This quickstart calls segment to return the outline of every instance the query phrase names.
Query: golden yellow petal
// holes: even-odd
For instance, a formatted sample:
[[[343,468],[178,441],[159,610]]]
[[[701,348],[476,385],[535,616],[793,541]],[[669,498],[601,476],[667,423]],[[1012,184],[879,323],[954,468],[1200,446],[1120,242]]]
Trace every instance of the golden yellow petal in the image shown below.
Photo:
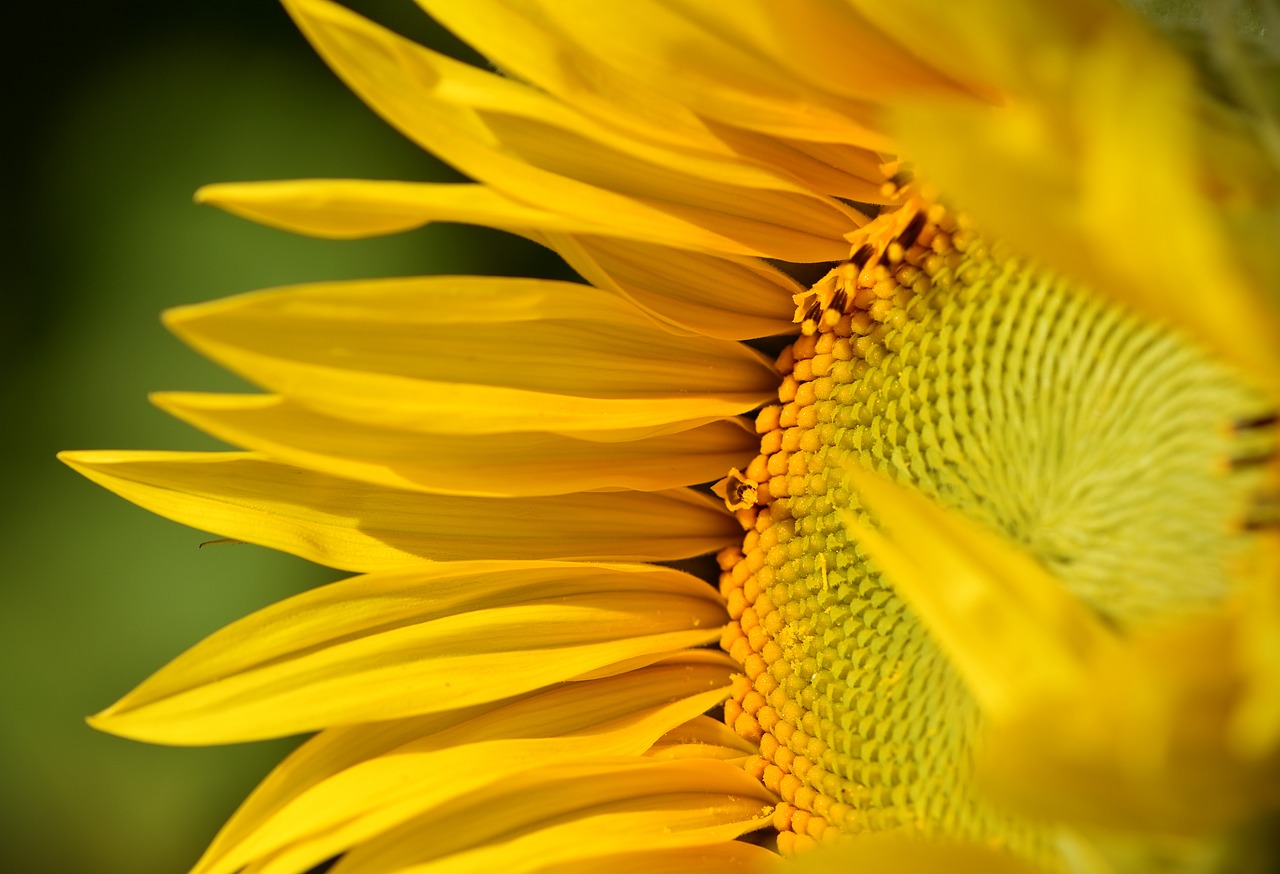
[[[672,250],[649,244],[597,236],[575,236],[557,233],[544,233],[533,236],[557,253],[584,278],[597,287],[612,290],[660,318],[709,337],[736,340],[794,333],[794,295],[802,290],[798,283],[761,260],[720,257]]]
[[[77,452],[59,456],[83,475],[152,512],[217,535],[275,548],[342,570],[369,571],[402,567],[424,559],[451,560],[487,557],[509,559],[664,560],[701,555],[733,541],[736,525],[718,502],[690,491],[592,493],[540,498],[504,499],[427,495],[327,476],[273,461],[253,453]]]
[[[208,849],[205,857],[216,858],[244,839],[294,799],[343,771],[401,748],[444,748],[458,742],[527,737],[550,737],[582,731],[592,725],[673,700],[723,686],[734,667],[729,659],[709,660],[707,651],[686,651],[627,673],[564,684],[509,700],[412,718],[327,729],[301,745],[278,765],[247,798]]]
[[[204,353],[263,386],[325,414],[373,424],[437,433],[557,432],[604,431],[701,422],[745,412],[768,398],[778,380],[772,365],[760,355],[734,342],[669,333],[619,296],[584,285],[549,281],[482,277],[425,277],[300,286],[245,295],[170,311],[165,320],[174,331]]]
[[[606,696],[597,715],[590,694],[599,690],[572,685],[549,691],[558,707],[535,696],[353,765],[305,787],[300,794],[256,807],[253,820],[235,816],[194,870],[192,874],[228,874],[255,860],[270,860],[272,869],[300,871],[373,839],[430,811],[438,824],[449,811],[465,810],[469,805],[491,809],[501,797],[519,798],[574,768],[591,769],[593,760],[615,761],[618,756],[634,757],[672,725],[692,717],[723,697],[723,691],[692,691],[706,685],[704,676],[684,679],[668,676],[619,693],[634,703],[627,707]],[[470,812],[457,827],[434,832],[441,845],[453,835],[466,838],[461,829],[469,818],[502,825],[500,817]],[[534,734],[511,733],[512,721],[524,726],[535,713],[542,714],[542,724]],[[699,763],[654,763],[641,760],[644,765],[688,768]],[[741,786],[752,783],[739,769],[723,766],[737,773]],[[565,694],[576,694],[576,706],[565,701]],[[651,694],[660,688],[667,694],[655,701]],[[765,797],[762,789],[754,789],[755,798]]]
[[[434,562],[410,570],[357,577],[301,594],[234,622],[182,655],[92,721],[97,728],[141,740],[185,745],[235,742],[302,733],[337,724],[390,719],[470,706],[523,693],[625,661],[715,641],[727,616],[713,590],[697,578],[667,569],[641,565],[578,565],[565,562]]]
[[[475,497],[515,497],[557,495],[596,490],[661,490],[711,481],[729,467],[749,461],[759,439],[738,419],[718,421],[684,431],[628,441],[598,442],[539,432],[469,435],[438,435],[384,428],[322,415],[276,396],[163,393],[151,397],[160,408],[227,442],[267,454],[280,461],[332,475],[395,488]]]
[[[1280,747],[1280,535],[1268,534],[1259,538],[1258,559],[1250,574],[1251,579],[1242,593],[1243,606],[1240,613],[1237,652],[1244,678],[1243,698],[1235,713],[1231,727],[1231,743],[1238,754],[1247,758],[1256,758]]]
[[[1043,566],[998,535],[981,527],[955,512],[944,509],[923,495],[857,466],[849,466],[846,474],[862,503],[885,528],[878,531],[852,511],[845,513],[845,524],[936,639],[988,716],[998,719],[1016,711],[1028,695],[1050,688],[1080,688],[1093,659],[1116,645],[1112,634],[1089,608],[1074,597]]]
[[[741,841],[735,841],[713,845],[679,848],[667,850],[639,851],[553,864],[538,870],[540,874],[598,874],[604,870],[614,874],[652,874],[657,871],[666,874],[766,874],[777,861],[777,855],[759,846]]]
[[[476,0],[462,3],[455,0],[416,0],[434,18],[471,45],[503,71],[544,90],[583,113],[640,138],[712,154],[733,154],[723,141],[708,129],[706,122],[676,100],[659,96],[626,74],[591,56],[559,35],[550,20],[535,4],[502,0]]]
[[[781,76],[768,58],[662,3],[635,1],[623,7],[583,0],[539,0],[534,4],[541,14],[576,49],[629,76],[660,95],[689,107],[696,114],[746,129],[777,136],[826,142],[849,142],[877,149],[886,147],[872,104],[832,96],[811,88],[798,79]]]
[[[987,791],[1002,803],[1039,817],[1104,828],[1160,833],[1208,832],[1280,805],[1280,744],[1246,754],[1234,748],[1231,728],[1242,698],[1244,679],[1237,659],[1239,618],[1230,610],[1135,636],[1121,647],[1099,655],[1087,683],[1075,688],[1045,688],[1025,697],[1016,712],[993,725],[984,745],[979,774]]]
[[[610,223],[566,215],[512,200],[491,188],[473,184],[334,179],[304,179],[280,181],[225,183],[204,186],[196,192],[196,202],[213,205],[244,218],[289,231],[321,237],[351,239],[405,231],[434,222],[453,222],[486,226],[518,233],[536,230],[579,233],[612,233],[616,227]]]
[[[541,783],[522,786],[483,804],[463,804],[442,815],[411,822],[350,852],[338,871],[399,871],[433,874],[491,871],[531,874],[559,864],[604,859],[624,851],[638,852],[680,847],[691,848],[725,842],[768,823],[772,799],[749,776],[731,764],[708,761],[662,762],[643,761],[588,762],[547,774]]]
[[[621,230],[632,224],[646,238],[662,227],[667,238],[675,231],[682,247],[712,245],[714,250],[803,261],[842,257],[842,235],[861,220],[851,208],[805,188],[794,179],[744,162],[651,145],[598,124],[526,85],[460,63],[409,42],[325,0],[291,0],[286,5],[319,52],[370,106],[424,147],[468,175],[518,199],[583,217],[609,216]]]
[[[1045,874],[1042,870],[1016,857],[997,849],[973,844],[934,843],[902,836],[867,835],[832,846],[816,849],[776,863],[770,870],[774,874],[909,874],[1030,874]]]

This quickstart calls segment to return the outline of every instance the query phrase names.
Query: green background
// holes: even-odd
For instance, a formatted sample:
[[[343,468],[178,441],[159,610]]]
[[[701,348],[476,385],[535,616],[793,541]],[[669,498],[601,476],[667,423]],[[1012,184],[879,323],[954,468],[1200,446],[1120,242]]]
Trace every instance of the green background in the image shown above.
[[[296,740],[207,749],[151,747],[96,733],[83,722],[189,645],[235,618],[339,573],[251,546],[196,549],[209,536],[153,516],[82,480],[52,457],[60,448],[209,449],[221,446],[148,406],[151,390],[237,390],[245,387],[166,335],[157,318],[163,308],[264,287],[316,280],[430,273],[541,273],[556,263],[539,249],[495,232],[441,226],[373,241],[322,242],[261,228],[191,202],[192,191],[206,182],[316,176],[427,179],[457,178],[377,119],[317,60],[280,7],[269,0],[117,3],[63,3],[40,17],[7,21],[18,50],[6,56],[10,129],[5,145],[3,306],[0,311],[5,453],[3,608],[0,614],[0,818],[5,871],[151,874],[185,872],[237,803]],[[446,39],[408,0],[370,0],[348,4],[425,43]]]

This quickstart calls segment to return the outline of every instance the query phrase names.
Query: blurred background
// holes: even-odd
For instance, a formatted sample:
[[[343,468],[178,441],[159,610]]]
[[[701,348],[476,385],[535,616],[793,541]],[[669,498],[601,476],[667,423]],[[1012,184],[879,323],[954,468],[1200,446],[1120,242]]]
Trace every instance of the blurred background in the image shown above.
[[[0,822],[5,871],[176,874],[186,871],[239,801],[296,740],[209,749],[151,747],[93,732],[83,722],[192,643],[238,616],[340,574],[247,545],[197,549],[207,535],[152,516],[85,482],[53,459],[60,448],[211,449],[222,447],[150,407],[145,396],[156,389],[237,390],[246,387],[167,336],[157,318],[163,308],[275,285],[330,279],[452,272],[538,275],[557,263],[534,247],[493,232],[442,226],[373,241],[331,242],[294,237],[191,204],[193,190],[212,181],[327,176],[431,180],[457,178],[375,118],[316,58],[277,3],[266,0],[72,2],[38,13],[7,12],[11,45],[5,56],[10,133],[4,139],[3,271],[0,275],[0,377],[5,465],[3,608],[0,612]],[[456,54],[464,52],[406,0],[367,0],[347,4],[409,36]]]

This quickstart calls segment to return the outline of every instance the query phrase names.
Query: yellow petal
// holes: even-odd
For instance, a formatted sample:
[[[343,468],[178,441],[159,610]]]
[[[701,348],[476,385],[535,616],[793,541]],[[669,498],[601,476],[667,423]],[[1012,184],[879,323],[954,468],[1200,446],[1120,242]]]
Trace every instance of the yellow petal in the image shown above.
[[[599,874],[602,870],[614,874],[650,874],[661,871],[665,874],[766,874],[777,861],[776,854],[756,845],[740,841],[714,845],[616,854],[602,857],[558,863],[539,869],[540,874]]]
[[[437,433],[491,433],[517,431],[605,431],[707,421],[748,411],[770,397],[778,380],[765,358],[737,343],[668,333],[619,296],[583,285],[550,281],[479,277],[424,277],[312,285],[255,293],[170,311],[165,321],[176,333],[206,354],[261,385],[323,413],[367,423]]]
[[[400,489],[479,497],[511,497],[557,495],[588,491],[632,489],[654,491],[711,481],[733,466],[746,464],[759,440],[739,419],[718,421],[684,431],[629,441],[599,442],[536,432],[472,435],[436,435],[377,427],[325,416],[275,396],[160,393],[151,398],[162,409],[229,443],[264,453],[280,461],[340,477]]]
[[[456,183],[447,184],[369,180],[325,179],[213,184],[197,190],[196,202],[216,206],[239,216],[277,228],[315,236],[342,239],[360,238],[410,230],[434,222],[452,222],[479,225],[520,233],[536,230],[581,233],[614,233],[614,227],[608,223],[570,216],[515,201],[486,186]]]
[[[613,290],[656,316],[706,336],[734,340],[794,333],[794,295],[802,290],[798,283],[762,261],[721,257],[672,250],[635,241],[554,233],[539,233],[533,237],[555,251],[575,270],[596,287]]]
[[[722,720],[704,716],[700,716],[668,732],[646,752],[646,757],[665,759],[709,758],[713,759],[738,760],[758,752],[758,748],[726,725]]]
[[[213,859],[240,842],[289,803],[325,781],[357,765],[401,749],[443,749],[456,743],[509,738],[552,737],[581,731],[590,726],[684,697],[724,686],[735,665],[717,652],[685,651],[626,673],[556,686],[508,700],[411,718],[326,729],[298,747],[264,779],[225,825],[205,855]]]
[[[835,96],[889,103],[900,94],[940,93],[969,98],[972,93],[942,73],[915,46],[899,44],[849,4],[836,4],[819,0],[789,0],[784,4],[762,0],[742,0],[732,5],[713,0],[667,0],[685,16],[709,31],[748,46],[769,59],[775,79],[788,75],[809,88]]]
[[[645,141],[655,141],[694,151],[722,155],[740,155],[758,164],[793,176],[815,191],[864,203],[885,202],[879,189],[885,178],[880,169],[883,159],[872,151],[833,143],[823,152],[838,151],[859,155],[855,162],[811,155],[807,150],[811,145],[704,120],[674,99],[662,96],[556,34],[554,24],[533,5],[493,0],[459,3],[442,0],[419,0],[419,5],[505,71],[542,88],[583,113]],[[861,43],[857,52],[849,51],[850,41],[818,18],[831,11],[809,3],[803,10],[793,3],[772,22],[775,37],[788,25],[804,30],[787,43],[786,59],[796,74],[815,87],[852,87],[881,97],[884,77],[865,74],[885,68],[885,59],[852,60],[884,43],[883,39]],[[813,37],[819,37],[837,55],[842,66],[858,63],[858,77],[838,80],[813,72]],[[733,22],[743,5],[737,3],[728,19]],[[794,52],[796,44],[808,47],[802,57]],[[927,69],[911,58],[912,70]],[[806,13],[815,20],[796,21]]]
[[[773,874],[917,874],[1042,874],[1042,870],[997,849],[971,844],[937,843],[902,836],[880,835],[863,835],[835,846],[820,848],[780,861],[770,869]]]
[[[852,464],[845,472],[864,505],[885,529],[878,531],[852,510],[845,515],[845,524],[935,638],[988,716],[998,719],[1014,712],[1029,695],[1051,688],[1076,688],[1087,679],[1088,666],[1098,654],[1114,646],[1114,638],[1098,617],[1074,597],[1036,561],[995,534],[909,489]]]
[[[1250,275],[1249,254],[1238,244],[1227,217],[1240,206],[1216,201],[1207,178],[1217,175],[1212,165],[1232,157],[1201,153],[1205,137],[1196,126],[1209,124],[1192,73],[1182,59],[1113,10],[1090,4],[1060,4],[1037,22],[1029,4],[991,1],[944,14],[959,55],[976,56],[1011,96],[999,111],[969,103],[903,102],[894,107],[906,148],[925,174],[965,206],[983,226],[1032,255],[1145,314],[1173,323],[1274,392],[1280,391],[1280,323],[1269,290]],[[1029,67],[1029,58],[1052,57],[1055,63]],[[1254,181],[1274,191],[1274,173]],[[1230,139],[1221,129],[1213,136]]]
[[[102,486],[157,514],[222,536],[279,549],[342,570],[367,571],[397,568],[425,559],[450,560],[474,558],[620,560],[666,560],[703,554],[732,543],[741,530],[718,502],[689,491],[593,493],[541,498],[503,499],[442,496],[385,488],[323,475],[275,462],[251,453],[79,452],[60,455],[66,463]]]
[[[334,724],[382,720],[465,707],[513,696],[628,660],[715,641],[727,616],[713,589],[693,576],[654,566],[480,561],[432,563],[411,570],[362,576],[303,593],[231,624],[182,655],[93,720],[95,727],[137,739],[176,744],[226,743],[303,733]]]
[[[438,817],[407,823],[384,837],[353,850],[344,861],[346,871],[381,870],[436,874],[491,871],[531,874],[558,864],[605,859],[622,851],[638,852],[678,847],[692,848],[729,840],[767,824],[771,798],[746,773],[727,763],[706,761],[621,763],[565,768],[561,777],[512,791],[483,805],[471,804]]]
[[[550,20],[534,4],[499,0],[459,2],[452,0],[418,0],[419,5],[449,30],[472,45],[500,69],[541,88],[585,114],[642,138],[713,154],[732,154],[721,139],[709,130],[705,121],[677,101],[657,94],[559,36]]]
[[[1280,535],[1270,533],[1259,536],[1257,565],[1251,569],[1251,578],[1242,595],[1244,605],[1240,617],[1238,655],[1245,680],[1243,699],[1233,718],[1231,729],[1232,743],[1238,753],[1247,758],[1256,758],[1280,747]]]
[[[723,698],[724,690],[694,691],[706,687],[707,676],[681,677],[686,671],[642,679],[636,691],[627,690],[628,674],[611,689],[574,684],[549,691],[550,701],[535,695],[430,736],[426,736],[298,787],[300,794],[253,806],[251,819],[238,813],[211,846],[192,874],[226,874],[256,860],[271,859],[283,870],[300,871],[370,840],[422,814],[460,808],[473,803],[482,808],[504,797],[530,791],[572,768],[590,768],[593,758],[635,756],[666,730]],[[437,831],[441,843],[460,829]],[[591,696],[596,691],[602,694],[598,713]],[[532,734],[524,733],[535,715],[537,728]]]
[[[645,238],[657,232],[686,241],[681,246],[710,246],[710,250],[804,261],[842,257],[842,235],[862,220],[851,208],[802,187],[795,180],[737,160],[698,155],[645,143],[596,123],[526,85],[473,68],[413,44],[325,0],[291,0],[286,4],[305,34],[351,88],[388,121],[460,171],[522,201],[585,217],[608,216],[620,229],[633,225]]]
[[[699,115],[740,127],[776,136],[827,142],[849,142],[877,149],[885,146],[872,105],[821,93],[796,79],[778,75],[778,67],[765,57],[661,3],[636,1],[622,7],[582,0],[540,0],[533,5],[578,50],[631,77],[661,95],[685,105]]]

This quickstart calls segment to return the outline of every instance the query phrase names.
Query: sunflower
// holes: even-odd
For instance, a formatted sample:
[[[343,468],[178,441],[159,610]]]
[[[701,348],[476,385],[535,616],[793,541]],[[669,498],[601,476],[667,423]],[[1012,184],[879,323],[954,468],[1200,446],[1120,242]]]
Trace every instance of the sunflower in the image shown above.
[[[176,521],[359,574],[250,615],[198,644],[91,721],[106,732],[163,744],[214,744],[317,732],[270,774],[213,841],[196,873],[340,871],[765,871],[785,855],[797,870],[1129,871],[1225,868],[1277,849],[1266,828],[1280,797],[1280,507],[1275,456],[1280,390],[1280,149],[1272,103],[1248,62],[1215,83],[1145,25],[1105,3],[636,0],[618,8],[591,0],[420,0],[420,5],[494,63],[491,72],[428,51],[326,0],[285,0],[303,33],[347,84],[389,123],[475,181],[466,185],[326,179],[213,185],[197,199],[273,226],[336,239],[390,233],[441,220],[486,225],[530,238],[559,253],[586,283],[482,277],[414,277],[279,288],[171,311],[166,324],[195,348],[266,390],[254,395],[159,394],[159,406],[244,452],[75,452],[62,457],[91,480]],[[718,565],[718,592],[695,573],[710,554]]]

